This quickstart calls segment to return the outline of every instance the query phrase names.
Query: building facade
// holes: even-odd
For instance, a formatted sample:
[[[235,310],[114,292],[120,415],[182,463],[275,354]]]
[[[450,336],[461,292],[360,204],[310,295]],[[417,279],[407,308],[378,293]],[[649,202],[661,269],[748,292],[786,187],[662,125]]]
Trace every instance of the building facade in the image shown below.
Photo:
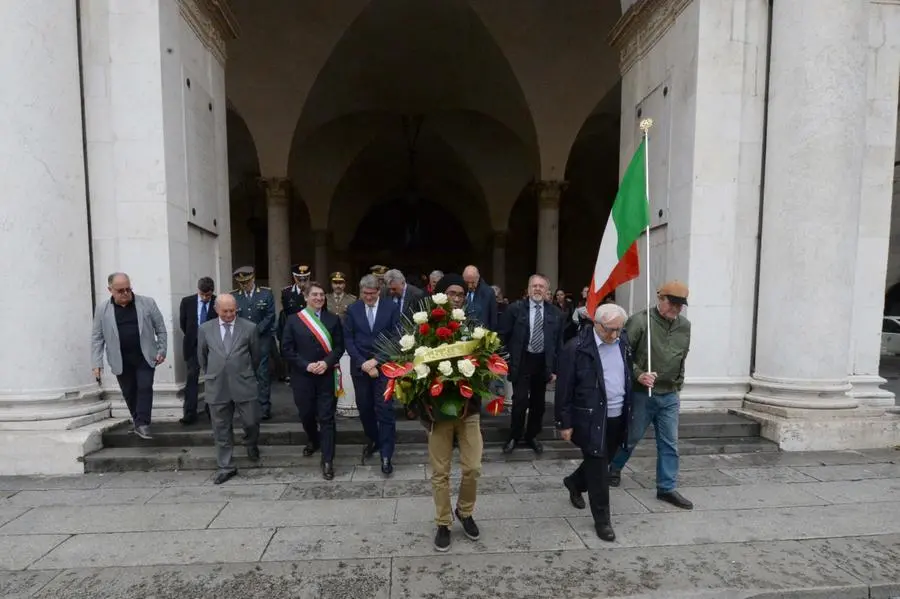
[[[0,177],[6,196],[0,207],[0,249],[11,274],[2,323],[12,338],[0,347],[0,474],[81,472],[80,456],[99,448],[101,431],[126,415],[113,376],[94,382],[89,362],[92,306],[107,299],[106,275],[117,270],[130,273],[135,292],[155,297],[169,325],[169,358],[156,372],[154,419],[179,416],[185,376],[176,317],[178,302],[205,275],[228,291],[233,267],[251,263],[272,287],[288,284],[290,263],[310,263],[317,278],[340,269],[356,280],[370,264],[382,263],[415,273],[479,264],[486,279],[518,298],[533,270],[548,274],[553,285],[574,293],[587,283],[620,176],[640,140],[639,120],[652,117],[649,146],[651,217],[649,272],[617,293],[618,302],[633,311],[647,304],[646,285],[677,277],[690,284],[693,337],[682,401],[684,410],[734,410],[763,422],[763,434],[787,450],[877,447],[900,444],[900,418],[879,374],[881,319],[887,290],[900,280],[900,243],[892,244],[898,97],[900,86],[900,2],[893,0],[645,0],[556,2],[549,0],[265,0],[14,0],[0,3]]]

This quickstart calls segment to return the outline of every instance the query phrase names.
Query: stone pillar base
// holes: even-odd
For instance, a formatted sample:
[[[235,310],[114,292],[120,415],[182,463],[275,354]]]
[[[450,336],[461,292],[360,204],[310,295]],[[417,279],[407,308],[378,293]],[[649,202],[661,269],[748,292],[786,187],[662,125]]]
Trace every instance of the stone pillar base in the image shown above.
[[[169,422],[179,420],[183,415],[183,406],[184,384],[167,384],[163,383],[154,385],[153,405],[151,414],[152,422]],[[126,419],[130,420],[131,416],[120,390],[118,387],[104,388],[104,397],[110,400],[112,417],[118,419]],[[203,383],[201,379],[200,388],[200,396],[198,400],[198,413],[203,413],[205,404],[203,393]]]
[[[892,408],[895,404],[895,393],[879,388],[888,382],[880,376],[870,375],[850,375],[851,390],[848,394],[855,399],[863,406],[887,408]]]
[[[352,382],[350,359],[349,355],[345,352],[340,361],[340,365],[342,377],[342,384],[344,392],[343,396],[338,398],[336,411],[338,415],[350,418],[354,418],[359,416],[358,410],[356,406],[355,395],[355,389]]]
[[[788,408],[747,402],[743,408],[729,411],[761,423],[761,436],[778,444],[782,451],[818,451],[864,449],[893,447],[900,444],[900,411],[865,407],[847,410],[825,410]]]
[[[84,455],[102,449],[102,432],[120,423],[120,420],[106,418],[96,422],[70,430],[24,430],[20,431],[4,430],[0,431],[0,475],[47,475],[80,474],[84,473]]]
[[[680,412],[722,412],[733,409],[740,409],[743,405],[743,400],[749,388],[748,377],[695,377],[686,379],[684,387],[679,395],[681,404]]]

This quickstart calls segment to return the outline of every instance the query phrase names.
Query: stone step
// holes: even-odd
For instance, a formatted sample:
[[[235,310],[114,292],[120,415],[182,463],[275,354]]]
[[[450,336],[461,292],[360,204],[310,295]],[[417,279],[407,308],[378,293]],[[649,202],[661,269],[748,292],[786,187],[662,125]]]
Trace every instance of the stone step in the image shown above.
[[[163,422],[152,426],[154,439],[150,441],[143,440],[128,432],[129,426],[122,424],[103,433],[103,444],[105,448],[126,447],[194,447],[211,445],[211,433],[207,419],[201,416],[200,422],[186,427],[176,422]],[[760,426],[757,422],[732,414],[720,413],[687,413],[680,416],[679,439],[754,437],[759,436]],[[298,422],[262,422],[260,444],[264,446],[295,445],[306,445],[306,436]],[[337,444],[342,445],[357,445],[365,443],[366,439],[358,418],[339,418],[337,425]],[[483,435],[486,443],[503,442],[509,437],[509,416],[490,417],[486,415],[483,419]],[[419,422],[402,419],[397,420],[397,444],[423,443],[427,441],[425,430]],[[555,435],[551,414],[546,414],[542,439],[553,439]],[[648,431],[647,438],[654,438],[652,426]]]
[[[211,470],[216,468],[214,448],[210,439],[204,446],[182,447],[141,446],[105,448],[84,457],[85,472],[151,471],[174,470]],[[701,455],[731,453],[777,452],[777,445],[758,437],[734,437],[730,438],[696,438],[679,440],[680,455]],[[241,446],[235,447],[235,459],[239,468],[273,468],[316,467],[320,460],[320,454],[308,458],[303,456],[301,447],[296,445],[261,446],[262,459],[257,463],[250,462]],[[502,443],[485,442],[483,461],[494,462],[504,461],[576,459],[581,457],[580,450],[569,443],[559,440],[544,441],[545,452],[538,457],[528,448],[519,448],[509,455],[502,454]],[[394,458],[394,464],[426,464],[428,460],[427,445],[423,443],[405,443],[397,446]],[[335,464],[336,470],[361,464],[361,444],[337,445]],[[641,457],[655,456],[655,444],[645,442],[638,445],[634,455]],[[377,467],[377,458],[367,461]]]

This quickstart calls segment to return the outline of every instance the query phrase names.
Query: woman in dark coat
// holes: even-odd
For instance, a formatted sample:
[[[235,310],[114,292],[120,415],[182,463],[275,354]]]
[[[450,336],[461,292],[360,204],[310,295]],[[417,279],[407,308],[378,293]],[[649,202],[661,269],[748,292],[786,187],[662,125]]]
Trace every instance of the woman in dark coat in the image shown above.
[[[597,534],[603,541],[615,541],[615,534],[611,525],[609,501],[609,461],[626,442],[631,400],[632,355],[624,331],[626,311],[616,304],[603,304],[597,308],[593,327],[583,327],[575,338],[566,344],[560,357],[555,399],[556,424],[562,438],[581,448],[584,459],[576,471],[562,481],[570,493],[570,500],[574,507],[584,510],[585,504],[582,494],[587,491]]]

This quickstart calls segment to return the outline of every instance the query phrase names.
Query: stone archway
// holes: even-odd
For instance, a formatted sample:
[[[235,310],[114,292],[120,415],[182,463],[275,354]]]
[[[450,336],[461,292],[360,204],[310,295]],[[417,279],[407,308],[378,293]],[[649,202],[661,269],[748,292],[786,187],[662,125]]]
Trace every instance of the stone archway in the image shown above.
[[[259,184],[260,170],[257,150],[254,139],[243,118],[230,104],[226,113],[227,142],[232,258],[234,266],[246,265],[265,265],[267,261],[267,244],[265,195]],[[268,277],[265,271],[258,273],[261,279]],[[222,285],[229,285],[224,280]]]

